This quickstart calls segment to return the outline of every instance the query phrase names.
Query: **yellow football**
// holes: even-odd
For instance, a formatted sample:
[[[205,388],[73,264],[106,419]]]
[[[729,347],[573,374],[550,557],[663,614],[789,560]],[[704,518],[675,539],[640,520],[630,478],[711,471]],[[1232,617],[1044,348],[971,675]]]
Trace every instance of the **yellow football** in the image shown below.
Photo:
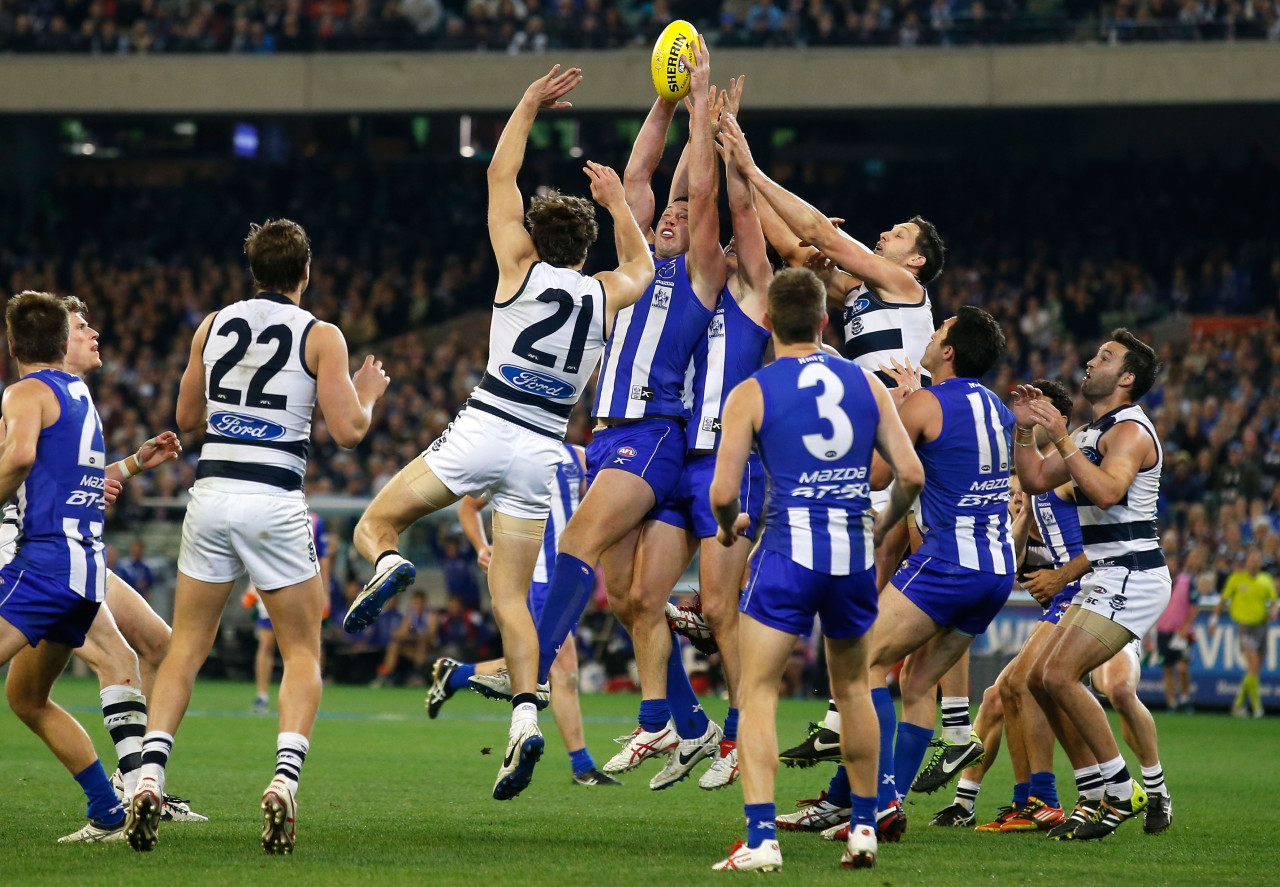
[[[651,62],[651,77],[658,95],[669,102],[677,102],[686,96],[689,90],[693,63],[691,42],[699,36],[693,25],[683,20],[677,20],[667,26],[655,42]],[[681,53],[685,55],[689,64],[683,64],[680,60]]]

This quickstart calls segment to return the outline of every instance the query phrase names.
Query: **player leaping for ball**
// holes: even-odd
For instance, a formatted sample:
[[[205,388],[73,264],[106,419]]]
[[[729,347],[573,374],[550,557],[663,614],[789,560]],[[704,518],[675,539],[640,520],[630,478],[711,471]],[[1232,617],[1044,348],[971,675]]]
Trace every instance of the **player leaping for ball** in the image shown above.
[[[593,196],[614,218],[619,268],[587,277],[581,271],[598,230],[591,202],[554,193],[534,198],[526,215],[517,182],[529,130],[539,110],[571,107],[562,98],[582,80],[581,70],[556,67],[529,86],[505,127],[489,167],[489,233],[499,268],[486,373],[450,427],[418,458],[399,472],[377,495],[356,526],[355,545],[375,566],[374,575],[351,607],[344,622],[347,631],[357,631],[374,621],[386,600],[413,582],[415,567],[397,552],[398,536],[412,523],[468,494],[488,496],[494,513],[493,556],[487,576],[512,684],[512,719],[505,756],[493,789],[495,800],[512,799],[528,785],[545,743],[537,723],[538,639],[528,605],[528,592],[551,504],[551,490],[571,412],[594,373],[610,329],[626,326],[629,310],[651,283],[654,267],[645,238],[633,219],[619,178],[612,169],[589,162],[585,169]]]
[[[642,528],[631,595],[635,637],[642,636],[642,690],[646,699],[664,692],[681,742],[649,784],[652,789],[662,790],[685,778],[704,757],[716,757],[698,784],[709,791],[730,785],[737,777],[736,731],[738,670],[737,607],[742,577],[764,501],[764,470],[757,456],[749,457],[741,486],[742,510],[753,517],[750,532],[727,547],[716,544],[716,522],[707,499],[720,438],[721,411],[729,392],[761,366],[770,335],[763,324],[766,292],[772,271],[749,187],[736,168],[729,167],[728,191],[735,238],[722,250],[717,200],[718,167],[714,137],[721,111],[737,112],[743,81],[740,77],[718,96],[710,83],[710,54],[695,42],[690,107],[691,137],[688,152],[690,246],[685,261],[695,293],[717,290],[716,309],[693,354],[686,398],[693,406],[684,433],[685,464],[673,491],[653,509]],[[704,613],[719,648],[729,694],[729,707],[723,730],[707,719],[691,694],[679,644],[672,642],[663,607],[696,552],[699,556],[699,585]],[[615,773],[630,769],[649,756],[652,745],[636,737],[605,768]]]
[[[724,262],[713,230],[710,249],[690,253],[690,201],[680,189],[683,176],[677,169],[673,193],[654,230],[652,247],[657,269],[651,285],[635,306],[620,312],[605,352],[593,413],[600,423],[587,449],[589,491],[563,533],[538,631],[540,650],[539,680],[545,680],[562,644],[581,615],[595,583],[595,564],[602,565],[611,606],[633,639],[641,675],[642,698],[638,727],[619,754],[602,768],[609,774],[629,770],[646,758],[673,753],[682,739],[699,749],[687,751],[696,763],[704,750],[718,748],[719,728],[713,729],[681,671],[668,681],[667,670],[671,641],[664,614],[665,595],[633,599],[633,557],[647,514],[676,490],[682,475],[686,450],[684,385],[692,354],[704,340],[724,284]],[[648,229],[653,221],[654,199],[651,182],[676,105],[658,98],[634,145],[625,175],[626,198],[638,226]]]

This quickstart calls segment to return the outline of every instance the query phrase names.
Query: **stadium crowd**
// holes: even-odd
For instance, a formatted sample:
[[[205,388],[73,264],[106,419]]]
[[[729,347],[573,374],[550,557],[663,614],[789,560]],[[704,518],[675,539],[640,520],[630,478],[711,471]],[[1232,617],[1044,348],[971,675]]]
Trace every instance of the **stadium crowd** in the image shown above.
[[[1280,559],[1280,263],[1266,232],[1280,230],[1270,216],[1280,204],[1280,169],[1256,158],[1238,168],[1132,161],[1087,166],[1047,176],[1032,166],[952,176],[896,166],[852,176],[844,166],[776,162],[776,176],[832,212],[858,207],[849,231],[868,241],[904,207],[928,207],[950,245],[948,267],[930,290],[939,321],[964,304],[978,304],[1001,320],[1010,342],[992,384],[1001,394],[1020,381],[1047,376],[1077,387],[1094,343],[1116,324],[1142,329],[1180,315],[1245,314],[1259,322],[1159,344],[1169,369],[1147,400],[1167,451],[1163,510],[1166,543],[1175,557],[1200,546],[1221,581],[1255,548],[1271,570]],[[439,435],[485,370],[489,302],[496,277],[475,185],[482,166],[438,159],[430,164],[345,174],[342,165],[281,170],[230,164],[221,176],[175,174],[164,187],[65,174],[37,192],[4,194],[0,222],[0,269],[11,293],[31,288],[76,294],[90,306],[90,320],[102,333],[103,368],[91,382],[106,431],[110,458],[120,458],[157,430],[173,427],[177,388],[195,327],[207,309],[251,294],[240,246],[248,221],[286,210],[311,230],[314,256],[308,306],[319,318],[339,324],[350,342],[354,365],[370,350],[384,360],[393,382],[362,445],[341,450],[318,419],[308,466],[307,492],[368,496]],[[142,510],[140,496],[176,497],[193,482],[199,441],[187,438],[185,458],[133,482],[113,517],[125,526],[157,515]],[[543,160],[536,177],[580,192],[576,160]],[[583,443],[589,435],[589,396],[575,410],[568,438]],[[1208,240],[1186,229],[1186,217],[1224,220]]]
[[[419,50],[528,52],[649,46],[667,23],[680,15],[693,21],[720,46],[901,46],[1084,41],[1211,40],[1280,39],[1280,4],[1273,0],[1055,0],[1039,3],[1014,0],[704,0],[694,2],[587,0],[229,0],[214,2],[153,0],[3,0],[0,4],[0,52],[123,54],[217,52],[260,54],[323,51]]]

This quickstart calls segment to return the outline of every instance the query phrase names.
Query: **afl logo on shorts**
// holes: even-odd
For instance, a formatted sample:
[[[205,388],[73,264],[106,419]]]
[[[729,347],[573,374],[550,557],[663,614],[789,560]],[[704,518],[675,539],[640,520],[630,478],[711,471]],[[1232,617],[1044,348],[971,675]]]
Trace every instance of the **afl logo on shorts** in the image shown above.
[[[212,431],[223,436],[244,440],[259,440],[264,441],[277,439],[285,435],[285,429],[280,425],[255,417],[219,412],[209,416],[209,426]]]
[[[1109,604],[1113,611],[1122,611],[1125,607],[1127,602],[1125,596],[1117,594],[1110,598]]]

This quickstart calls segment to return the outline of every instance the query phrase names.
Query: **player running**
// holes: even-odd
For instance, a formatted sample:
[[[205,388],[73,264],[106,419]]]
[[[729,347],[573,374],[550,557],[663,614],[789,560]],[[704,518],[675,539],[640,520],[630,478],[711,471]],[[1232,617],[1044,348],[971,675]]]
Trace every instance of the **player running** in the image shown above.
[[[878,613],[872,547],[906,512],[924,480],[924,473],[883,384],[862,368],[821,350],[819,335],[826,318],[822,283],[806,269],[789,269],[778,274],[768,288],[768,319],[777,359],[735,388],[725,405],[721,445],[710,494],[722,545],[732,545],[752,523],[740,504],[741,479],[753,441],[759,448],[769,481],[769,502],[761,544],[752,559],[750,578],[741,599],[740,645],[752,653],[742,659],[739,755],[748,833],[714,869],[774,871],[783,861],[775,834],[774,780],[778,764],[775,721],[778,682],[798,636],[809,631],[815,616],[821,616],[831,682],[837,703],[850,720],[842,736],[843,754],[852,785],[852,826],[841,863],[847,867],[873,867],[877,856],[875,805],[877,735],[868,685],[869,631]],[[900,479],[886,510],[872,523],[868,500],[873,450],[880,452]]]
[[[426,451],[392,479],[369,505],[355,530],[355,545],[375,565],[374,575],[349,610],[343,627],[356,632],[374,621],[387,599],[412,583],[416,570],[397,550],[399,535],[415,521],[470,494],[487,494],[494,512],[494,547],[488,578],[513,688],[513,710],[505,756],[492,792],[496,800],[512,799],[527,786],[545,745],[537,722],[538,638],[526,599],[551,504],[551,488],[571,412],[591,378],[611,329],[628,327],[629,311],[653,279],[654,266],[644,236],[633,220],[620,180],[612,169],[589,162],[585,169],[593,196],[613,217],[619,257],[619,268],[589,276],[580,272],[598,232],[594,208],[588,200],[554,193],[533,199],[527,214],[515,179],[522,165],[528,133],[539,110],[571,107],[561,99],[583,79],[579,68],[560,72],[559,66],[529,86],[506,125],[489,167],[489,231],[499,270],[486,374],[450,427]],[[552,660],[545,661],[542,680]]]
[[[370,354],[353,377],[349,375],[347,343],[338,327],[319,321],[299,304],[310,280],[310,241],[301,226],[285,219],[252,226],[244,245],[257,293],[205,317],[193,338],[189,362],[180,385],[176,419],[184,433],[204,428],[204,442],[184,522],[175,593],[173,633],[170,648],[157,676],[143,748],[143,772],[130,806],[125,838],[136,851],[151,851],[156,845],[168,759],[197,674],[215,640],[224,605],[236,581],[245,574],[262,594],[285,663],[278,703],[279,721],[275,774],[262,796],[264,851],[273,854],[291,853],[295,843],[296,789],[321,697],[320,630],[326,600],[303,488],[312,417],[317,401],[333,439],[344,448],[359,444],[369,427],[373,408],[390,381]]]
[[[1061,414],[1043,400],[1033,386],[1019,386],[1012,405],[1018,420],[1016,464],[1024,489],[1034,495],[1070,482],[1074,487],[1084,550],[1093,569],[1053,633],[1047,652],[1029,676],[1029,684],[1060,741],[1074,727],[1100,766],[1105,793],[1095,810],[1079,809],[1068,820],[1074,840],[1102,838],[1148,805],[1148,794],[1130,775],[1100,705],[1080,679],[1119,652],[1134,639],[1145,636],[1171,597],[1171,580],[1156,530],[1156,511],[1163,454],[1153,426],[1137,402],[1151,387],[1161,366],[1153,350],[1125,329],[1117,329],[1088,363],[1081,391],[1092,407],[1093,421],[1071,435]],[[1043,427],[1057,451],[1045,458],[1031,445],[1033,426]]]

